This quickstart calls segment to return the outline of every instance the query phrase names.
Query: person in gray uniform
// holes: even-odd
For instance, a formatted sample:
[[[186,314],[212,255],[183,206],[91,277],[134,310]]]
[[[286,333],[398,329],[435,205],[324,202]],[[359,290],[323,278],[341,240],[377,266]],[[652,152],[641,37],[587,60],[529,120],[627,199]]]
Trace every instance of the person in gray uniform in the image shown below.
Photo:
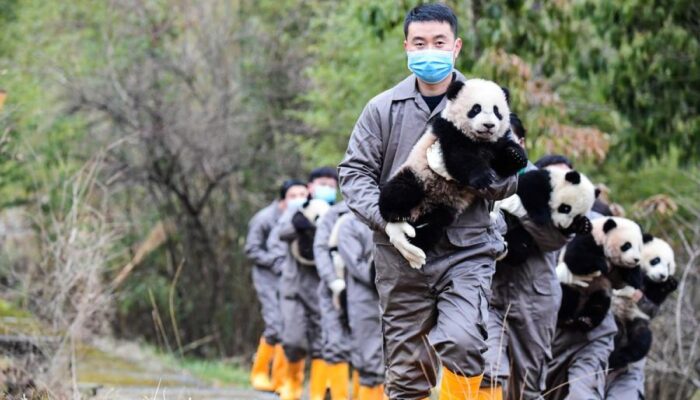
[[[348,215],[341,220],[339,231],[340,240],[338,247],[338,251],[344,263],[347,277],[347,308],[352,338],[353,365],[359,372],[360,382],[359,399],[382,399],[384,375],[384,368],[382,354],[382,333],[380,324],[379,299],[374,282],[375,274],[372,256],[374,246],[371,230],[354,215]]]
[[[346,321],[342,320],[341,311],[333,299],[338,298],[346,286],[345,280],[336,273],[331,253],[338,250],[331,247],[329,240],[335,225],[340,217],[350,211],[344,202],[340,202],[332,207],[318,222],[314,243],[314,256],[318,273],[321,279],[318,290],[321,313],[322,343],[323,341],[322,355],[327,367],[332,400],[348,398],[348,383],[351,343],[349,328]]]
[[[584,332],[568,329],[557,328],[552,345],[552,360],[549,364],[549,369],[547,377],[547,399],[555,400],[560,399],[604,399],[608,359],[614,347],[614,337],[618,330],[611,309],[604,320],[596,327],[590,331]],[[534,164],[541,168],[548,167],[572,169],[571,161],[563,156],[545,156]],[[592,210],[587,216],[590,221],[604,216]]]
[[[268,240],[273,229],[283,212],[288,206],[295,208],[305,201],[308,196],[308,190],[305,183],[299,180],[291,179],[284,182],[281,187],[279,200],[275,201],[255,214],[251,220],[245,246],[246,255],[254,264],[252,270],[252,279],[261,307],[261,312],[264,323],[264,329],[256,353],[256,357],[251,372],[251,385],[257,390],[272,391],[276,388],[270,373],[270,365],[275,355],[275,346],[279,345],[282,326],[278,296],[278,284],[280,273],[279,265],[275,265],[275,256],[268,248]]]
[[[454,79],[465,80],[464,76],[452,68],[461,48],[461,40],[457,36],[457,20],[452,10],[444,4],[422,4],[409,11],[404,22],[405,46],[409,59],[409,69],[414,73],[394,87],[373,98],[365,107],[353,130],[345,157],[339,166],[341,190],[350,209],[374,231],[376,278],[384,337],[384,355],[386,368],[385,393],[392,399],[421,399],[429,396],[431,388],[436,385],[439,368],[438,356],[442,363],[441,398],[476,399],[484,370],[488,311],[488,295],[495,266],[495,259],[505,252],[505,242],[496,230],[489,215],[493,202],[515,193],[518,178],[498,179],[489,187],[476,192],[475,201],[456,219],[433,249],[426,253],[409,243],[407,236],[416,231],[406,222],[387,222],[381,217],[378,206],[379,186],[388,180],[400,167],[426,128],[428,120],[444,109],[446,89]]]
[[[645,378],[644,369],[646,362],[646,357],[638,361],[629,364],[624,368],[610,372],[606,378],[606,385],[605,400],[644,400],[644,388]]]
[[[280,282],[280,303],[283,326],[281,337],[284,352],[289,362],[289,368],[280,395],[283,400],[300,398],[302,384],[304,364],[307,355],[311,357],[310,382],[310,389],[309,393],[311,400],[321,400],[325,393],[328,381],[326,364],[322,357],[321,309],[319,303],[318,290],[320,278],[314,261],[311,265],[306,265],[294,257],[290,244],[300,237],[301,232],[311,229],[315,230],[317,221],[310,221],[298,210],[290,209],[282,215],[275,229],[280,240],[274,254],[285,254],[277,259],[281,264],[282,275]],[[311,197],[331,203],[335,201],[337,190],[337,173],[333,168],[323,167],[312,170],[309,178],[308,189]]]
[[[489,307],[487,365],[482,386],[482,400],[501,400],[505,389],[507,399],[541,399],[545,389],[547,365],[551,359],[551,345],[556,328],[557,314],[561,300],[561,289],[555,271],[555,259],[547,253],[560,250],[570,238],[552,225],[538,226],[526,214],[517,218],[517,222],[529,233],[537,245],[539,251],[527,258],[523,264],[514,266],[501,261],[497,266],[492,285],[492,295]],[[511,127],[521,146],[525,146],[526,131],[517,115],[511,113]],[[522,172],[538,168],[530,164]],[[502,226],[504,232],[508,227]]]

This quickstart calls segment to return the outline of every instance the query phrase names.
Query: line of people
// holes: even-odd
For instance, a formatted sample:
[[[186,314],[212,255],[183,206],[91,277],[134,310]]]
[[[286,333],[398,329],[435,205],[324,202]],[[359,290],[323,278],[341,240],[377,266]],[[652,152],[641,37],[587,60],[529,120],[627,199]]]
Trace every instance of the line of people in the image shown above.
[[[350,399],[351,387],[353,399],[382,399],[384,375],[378,297],[375,289],[372,254],[373,245],[371,231],[352,214],[343,201],[335,204],[337,189],[337,174],[334,168],[322,167],[312,171],[307,183],[294,179],[286,180],[280,189],[280,198],[257,213],[251,221],[245,249],[248,256],[254,263],[253,280],[261,304],[265,329],[259,343],[254,364],[251,371],[251,383],[254,389],[277,392],[281,399],[299,399],[302,395],[306,358],[310,359],[309,398],[315,400],[324,399],[328,390],[332,399]]]
[[[368,102],[352,131],[346,154],[338,169],[320,168],[312,171],[308,181],[287,180],[280,190],[280,199],[257,214],[251,222],[246,251],[255,264],[253,276],[266,324],[251,375],[253,388],[278,392],[282,399],[301,399],[306,359],[310,359],[309,399],[323,399],[328,389],[332,399],[382,399],[426,399],[439,383],[439,399],[643,399],[643,362],[651,342],[648,320],[673,289],[673,256],[643,236],[638,224],[623,218],[606,217],[610,210],[600,201],[563,225],[535,221],[521,197],[530,194],[554,196],[555,187],[587,181],[564,156],[547,156],[512,177],[494,176],[484,188],[470,191],[476,196],[427,250],[420,249],[409,240],[421,229],[404,219],[386,220],[378,208],[381,187],[397,174],[432,121],[445,110],[451,99],[445,94],[452,83],[467,80],[453,65],[463,43],[457,35],[457,17],[445,4],[422,4],[409,11],[404,22],[404,46],[412,75]],[[553,179],[542,186],[528,187],[523,178],[533,171],[544,171]],[[509,125],[523,149],[527,132],[514,114]],[[458,118],[472,119],[483,112],[477,103]],[[552,201],[560,217],[571,212],[571,205]],[[512,262],[516,250],[528,249],[523,259]],[[497,107],[483,113],[502,121]],[[345,201],[334,204],[338,185]],[[593,272],[579,268],[578,264],[597,267]],[[662,267],[667,271],[657,279],[654,271]]]

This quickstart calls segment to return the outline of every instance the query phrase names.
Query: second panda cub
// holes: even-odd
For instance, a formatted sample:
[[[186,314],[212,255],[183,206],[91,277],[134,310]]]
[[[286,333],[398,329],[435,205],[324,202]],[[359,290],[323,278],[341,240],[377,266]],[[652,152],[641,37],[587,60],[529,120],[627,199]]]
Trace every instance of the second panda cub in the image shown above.
[[[518,265],[524,262],[527,258],[538,250],[536,243],[517,218],[521,218],[527,215],[537,226],[545,226],[550,224],[566,235],[573,233],[588,233],[591,229],[591,223],[585,215],[591,210],[597,194],[594,186],[586,176],[574,170],[567,171],[559,168],[530,170],[519,176],[517,194],[497,203],[497,207],[503,211],[508,225],[508,230],[504,238],[508,244],[508,253],[502,262],[507,264]]]
[[[411,151],[406,161],[392,177],[380,188],[379,209],[382,216],[387,222],[407,221],[416,228],[416,235],[410,242],[423,249],[429,249],[440,239],[445,228],[451,224],[459,214],[469,206],[480,191],[489,187],[499,178],[505,178],[515,174],[527,164],[527,154],[512,138],[509,119],[510,111],[506,91],[493,82],[481,79],[451,82],[446,94],[447,103],[444,110],[430,121],[426,130]]]

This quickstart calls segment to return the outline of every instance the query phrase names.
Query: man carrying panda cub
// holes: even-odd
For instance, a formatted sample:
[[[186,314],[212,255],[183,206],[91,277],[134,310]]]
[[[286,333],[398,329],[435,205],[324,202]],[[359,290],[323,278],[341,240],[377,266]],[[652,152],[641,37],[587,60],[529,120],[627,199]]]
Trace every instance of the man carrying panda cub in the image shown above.
[[[457,19],[450,8],[441,4],[423,4],[409,11],[404,22],[405,47],[409,69],[414,73],[394,87],[373,98],[364,109],[352,133],[345,158],[339,167],[341,190],[350,209],[374,231],[374,257],[384,340],[383,349],[386,369],[385,392],[390,399],[427,399],[442,366],[441,399],[477,399],[485,367],[486,335],[488,295],[496,259],[505,253],[505,243],[489,214],[494,201],[508,197],[516,191],[516,172],[525,165],[526,155],[515,142],[501,140],[509,134],[509,110],[505,93],[492,82],[466,79],[452,68],[462,46],[457,35]],[[428,166],[427,153],[436,155],[437,163]],[[379,196],[391,193],[385,200],[382,207]],[[461,164],[469,164],[471,173],[466,173]],[[482,148],[482,153],[463,156]]]

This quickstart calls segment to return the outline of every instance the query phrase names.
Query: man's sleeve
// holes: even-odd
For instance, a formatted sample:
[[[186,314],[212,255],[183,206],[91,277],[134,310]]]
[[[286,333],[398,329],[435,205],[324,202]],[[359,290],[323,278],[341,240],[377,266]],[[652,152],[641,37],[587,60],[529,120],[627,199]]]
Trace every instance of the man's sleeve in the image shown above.
[[[373,285],[370,269],[371,259],[367,256],[363,248],[361,234],[352,223],[345,223],[340,228],[339,234],[343,239],[339,244],[338,249],[339,253],[345,264],[346,271],[355,279],[369,286]]]
[[[519,219],[524,228],[531,236],[542,252],[547,252],[556,251],[562,248],[569,241],[570,237],[564,234],[551,223],[544,226],[536,225],[527,214]]]
[[[280,225],[276,224],[272,229],[268,238],[267,243],[268,256],[270,257],[271,261],[270,267],[275,273],[280,274],[283,268],[283,264],[288,252],[288,244],[280,239],[279,232]]]
[[[379,195],[379,181],[383,160],[383,149],[381,137],[381,127],[379,113],[375,106],[370,102],[363,111],[352,132],[344,159],[339,166],[339,177],[341,191],[349,208],[366,224],[373,230],[384,231],[386,223],[381,216],[378,205]]]
[[[265,267],[271,268],[275,258],[269,254],[266,243],[271,229],[271,225],[274,225],[274,222],[266,220],[267,214],[259,212],[253,218],[250,222],[248,234],[246,239],[245,250],[247,257],[257,265]]]
[[[328,286],[336,277],[328,243],[334,224],[337,219],[337,213],[332,209],[322,217],[318,223],[314,239],[314,243],[313,247],[315,264],[320,277]]]
[[[504,199],[516,193],[518,180],[517,175],[513,175],[504,179],[496,179],[492,185],[484,189],[476,190],[478,196],[485,199],[495,201]]]
[[[292,222],[292,218],[296,212],[295,210],[286,210],[284,214],[280,218],[277,228],[277,235],[281,241],[288,242],[292,242],[298,237],[297,232]]]

